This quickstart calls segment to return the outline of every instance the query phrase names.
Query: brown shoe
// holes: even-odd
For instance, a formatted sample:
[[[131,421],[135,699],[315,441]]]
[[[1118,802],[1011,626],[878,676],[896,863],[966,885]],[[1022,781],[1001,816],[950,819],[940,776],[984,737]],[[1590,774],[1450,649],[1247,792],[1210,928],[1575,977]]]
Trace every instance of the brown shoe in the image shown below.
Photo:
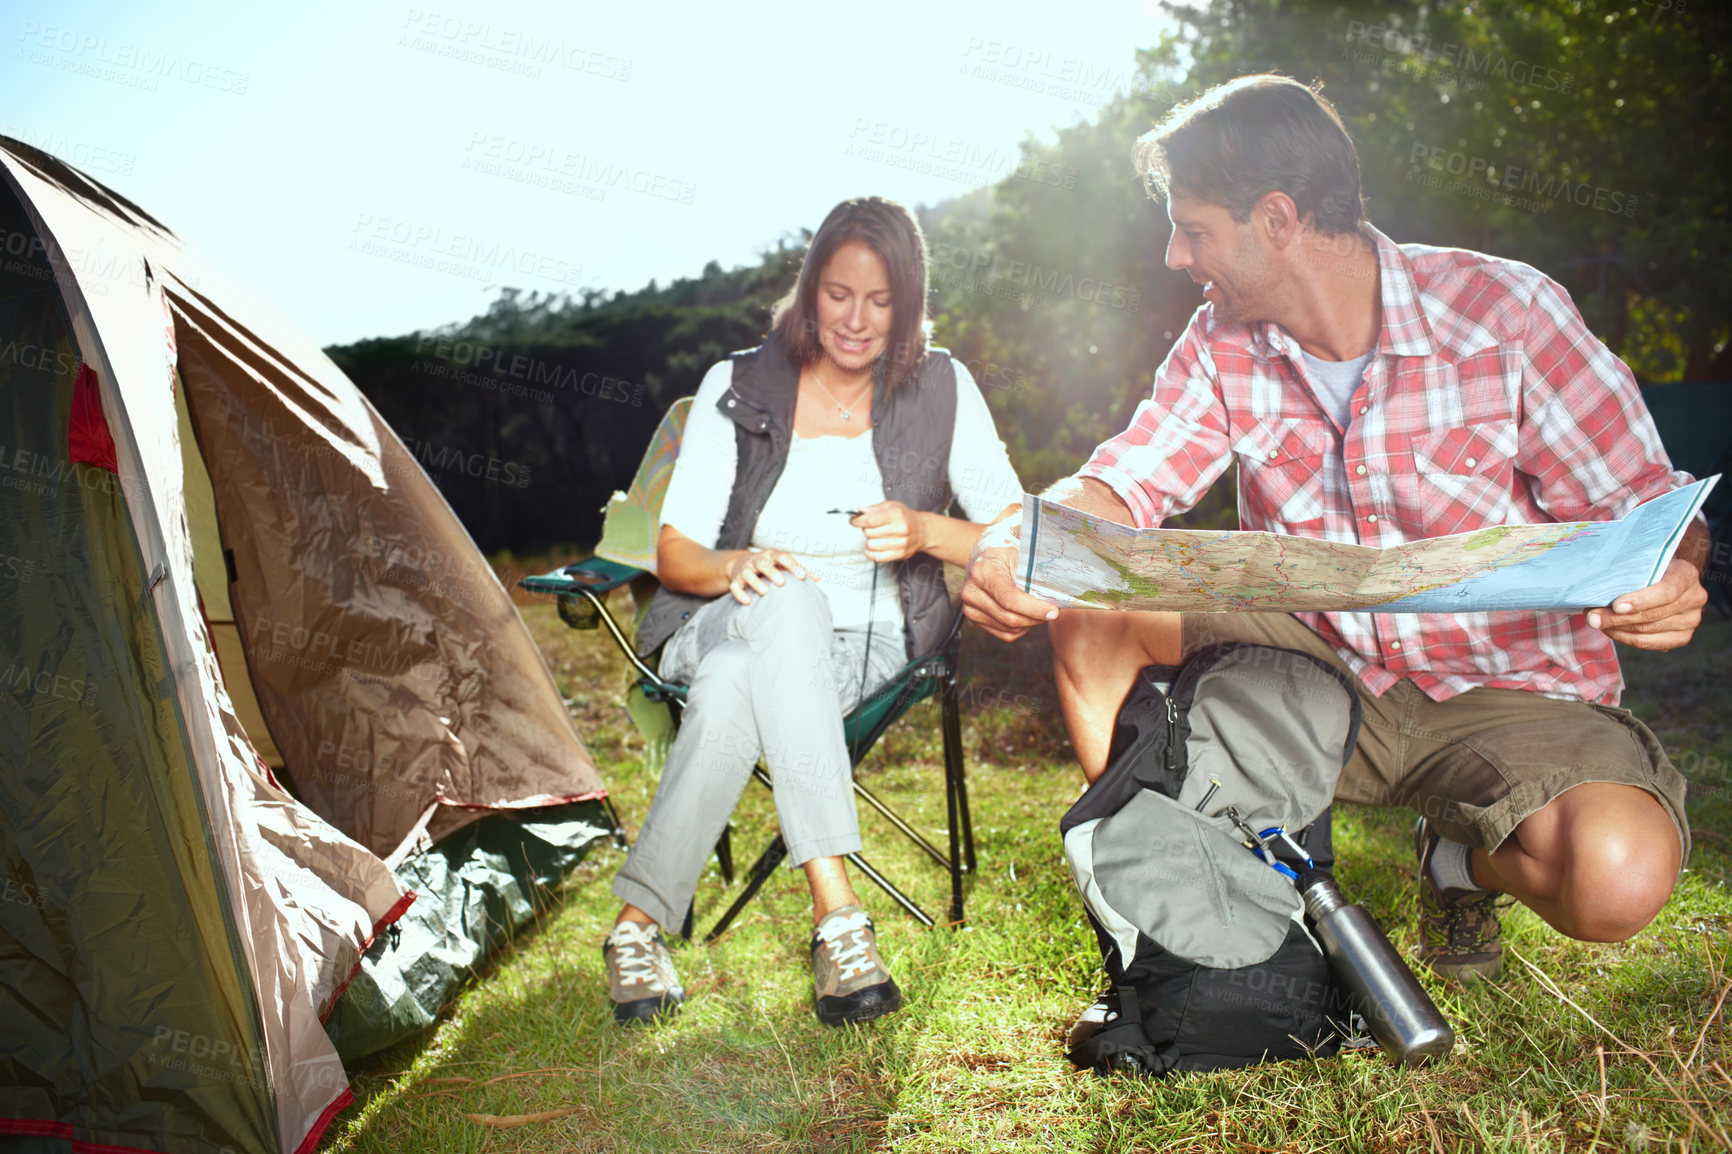
[[[888,972],[877,949],[874,926],[866,913],[857,905],[846,905],[831,911],[818,923],[811,942],[815,1011],[821,1022],[833,1026],[866,1021],[900,1009],[902,999],[900,991]]]
[[[1419,903],[1420,957],[1438,976],[1463,984],[1500,975],[1503,952],[1500,924],[1496,908],[1497,890],[1441,888],[1433,881],[1430,868],[1431,856],[1442,837],[1421,817],[1416,824],[1414,836],[1419,865]]]

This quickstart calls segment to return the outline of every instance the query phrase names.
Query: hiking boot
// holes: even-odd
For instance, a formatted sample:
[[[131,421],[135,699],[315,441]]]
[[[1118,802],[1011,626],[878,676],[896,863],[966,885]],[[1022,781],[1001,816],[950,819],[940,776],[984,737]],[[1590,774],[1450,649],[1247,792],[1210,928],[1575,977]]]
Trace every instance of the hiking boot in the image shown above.
[[[1440,888],[1432,879],[1431,857],[1442,837],[1422,817],[1417,822],[1414,834],[1416,854],[1419,860],[1419,903],[1420,957],[1438,976],[1463,984],[1497,976],[1501,971],[1503,949],[1500,924],[1495,904],[1499,892],[1485,889]]]
[[[647,1023],[663,1012],[672,1013],[683,1000],[684,992],[658,927],[628,920],[617,924],[604,942],[603,952],[608,972],[610,999],[613,1003],[616,1021],[623,1024]]]
[[[873,923],[862,908],[851,904],[834,909],[817,924],[811,943],[815,1009],[819,1020],[831,1026],[862,1022],[893,1012],[901,1007],[902,994],[886,969],[877,948]]]

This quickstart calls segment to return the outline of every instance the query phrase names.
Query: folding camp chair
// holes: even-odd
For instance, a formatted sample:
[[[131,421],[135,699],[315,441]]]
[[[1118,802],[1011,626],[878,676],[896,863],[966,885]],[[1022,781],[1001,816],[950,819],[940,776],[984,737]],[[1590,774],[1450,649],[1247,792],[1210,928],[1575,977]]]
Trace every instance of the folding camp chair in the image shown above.
[[[634,645],[604,606],[612,590],[631,584],[642,608],[654,586],[654,550],[659,528],[659,513],[690,404],[689,398],[676,402],[658,428],[628,492],[611,498],[596,556],[544,575],[523,578],[518,584],[530,592],[557,594],[561,618],[575,628],[604,627],[638,673],[628,707],[642,728],[653,730],[657,723],[653,709],[665,706],[670,735],[685,704],[687,686],[662,679],[636,652]],[[887,729],[914,705],[935,693],[940,703],[948,822],[947,855],[855,778],[853,791],[949,873],[951,887],[950,920],[963,920],[962,876],[977,868],[965,779],[956,681],[962,616],[959,609],[940,648],[911,661],[843,718],[852,766],[856,766]],[[749,870],[742,892],[705,937],[706,944],[720,936],[788,854],[779,832]],[[926,927],[935,920],[857,852],[846,859]],[[715,849],[725,882],[733,883],[731,833],[726,829]],[[771,780],[761,763],[752,772],[767,787]],[[690,938],[692,914],[688,911],[683,935]]]

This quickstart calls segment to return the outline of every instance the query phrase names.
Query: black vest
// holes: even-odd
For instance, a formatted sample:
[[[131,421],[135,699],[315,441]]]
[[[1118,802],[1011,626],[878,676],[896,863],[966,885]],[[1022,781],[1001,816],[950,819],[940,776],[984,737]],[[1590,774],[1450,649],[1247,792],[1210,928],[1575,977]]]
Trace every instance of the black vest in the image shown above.
[[[732,380],[717,409],[735,424],[737,455],[735,480],[716,546],[717,550],[747,549],[758,518],[784,468],[790,445],[800,368],[774,336],[759,348],[733,354]],[[953,501],[947,470],[956,412],[956,373],[947,352],[931,348],[917,367],[914,379],[893,390],[885,388],[880,360],[872,410],[874,449],[887,498],[924,512],[946,514]],[[895,564],[909,660],[934,652],[943,641],[954,615],[940,560],[922,552]],[[713,599],[662,589],[655,595],[638,628],[637,649],[646,656],[656,651],[699,608]]]

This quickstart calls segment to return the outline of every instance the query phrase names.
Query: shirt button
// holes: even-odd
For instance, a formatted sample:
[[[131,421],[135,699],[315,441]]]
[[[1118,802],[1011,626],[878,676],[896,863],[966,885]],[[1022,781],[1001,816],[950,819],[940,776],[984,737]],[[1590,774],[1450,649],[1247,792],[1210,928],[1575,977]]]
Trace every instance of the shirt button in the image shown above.
[[[1363,415],[1367,414],[1369,410],[1369,406],[1368,405],[1364,406],[1361,406],[1358,411],[1359,415]]]
[[[1355,472],[1359,475],[1365,475],[1367,471],[1365,465],[1358,465]]]
[[[1278,455],[1278,451],[1272,450],[1268,453],[1268,460],[1273,461],[1277,459]]]
[[[1399,651],[1402,647],[1400,641],[1395,641],[1390,643],[1390,649],[1393,651]]]
[[[730,398],[727,402],[727,406],[730,408],[735,407],[736,403],[735,400]]]
[[[1470,457],[1465,460],[1466,466],[1470,468],[1475,467],[1477,463],[1475,458]]]
[[[1368,523],[1376,523],[1378,520],[1378,516],[1374,513],[1367,516]]]

